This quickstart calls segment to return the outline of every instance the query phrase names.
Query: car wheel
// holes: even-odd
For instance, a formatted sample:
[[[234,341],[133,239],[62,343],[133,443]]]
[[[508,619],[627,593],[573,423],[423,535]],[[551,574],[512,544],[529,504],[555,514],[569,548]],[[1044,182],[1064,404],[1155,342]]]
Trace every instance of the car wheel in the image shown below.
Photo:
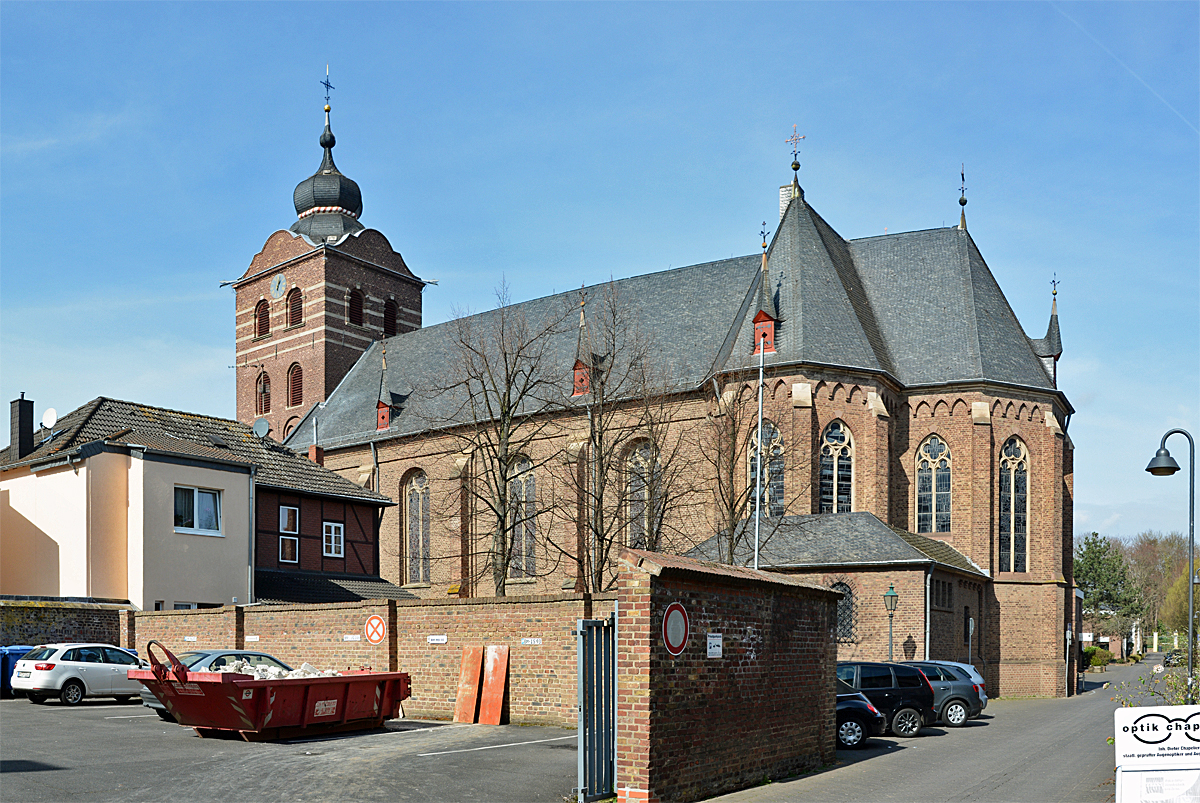
[[[968,719],[968,712],[966,706],[962,701],[954,700],[949,703],[943,710],[943,719],[946,724],[951,727],[962,727]]]
[[[173,723],[177,721],[174,716],[168,711],[164,709],[155,709],[158,716],[164,721]]]
[[[858,721],[854,719],[848,719],[838,724],[837,733],[837,740],[840,747],[851,749],[861,747],[864,743],[866,739],[866,733],[862,724]]]
[[[32,693],[26,693],[27,699],[33,704],[39,704],[43,703],[46,699],[44,695]]]
[[[83,699],[85,695],[85,688],[81,682],[77,680],[69,680],[62,688],[60,694],[60,698],[63,704],[70,706],[78,705]]]
[[[894,735],[906,738],[916,736],[922,728],[923,722],[919,712],[911,708],[901,708],[893,717],[891,724],[891,730]]]

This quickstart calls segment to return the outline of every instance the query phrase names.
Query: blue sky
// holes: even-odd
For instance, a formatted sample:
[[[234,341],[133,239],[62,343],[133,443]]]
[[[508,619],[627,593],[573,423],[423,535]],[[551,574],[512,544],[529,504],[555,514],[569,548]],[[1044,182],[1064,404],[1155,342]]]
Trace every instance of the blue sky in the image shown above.
[[[1200,435],[1200,69],[1198,3],[366,3],[5,3],[0,17],[0,393],[65,412],[99,395],[224,416],[234,413],[233,296],[218,283],[238,277],[271,233],[294,222],[291,189],[319,165],[325,63],[331,63],[337,164],[363,188],[363,224],[383,231],[418,275],[441,282],[424,293],[425,323],[492,306],[491,289],[505,276],[517,300],[600,281],[756,251],[760,222],[777,220],[777,187],[789,181],[791,125],[803,133],[801,179],[808,201],[846,238],[951,225],[958,219],[959,164],[966,162],[969,229],[1029,335],[1044,334],[1056,272],[1064,347],[1059,383],[1077,409],[1069,432],[1076,445],[1076,530],[1128,536],[1145,529],[1187,531],[1187,472],[1162,480],[1142,471],[1166,429],[1180,425]],[[1176,437],[1168,446],[1186,468],[1186,442]]]

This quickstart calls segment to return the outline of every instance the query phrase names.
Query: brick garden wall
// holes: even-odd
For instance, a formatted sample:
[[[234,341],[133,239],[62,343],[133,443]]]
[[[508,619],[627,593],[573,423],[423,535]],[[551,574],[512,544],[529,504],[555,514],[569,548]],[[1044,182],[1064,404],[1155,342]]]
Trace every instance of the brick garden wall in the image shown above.
[[[837,594],[808,580],[630,550],[623,551],[619,576],[617,793],[619,801],[696,800],[754,785],[766,778],[786,777],[832,762],[835,756],[835,628]],[[662,633],[664,611],[671,602],[680,602],[690,615],[690,638],[677,658],[667,651]],[[707,658],[707,633],[722,633],[722,658]]]
[[[55,601],[0,601],[0,645],[32,645],[60,642],[99,642],[122,645],[122,605],[95,603],[75,603]]]

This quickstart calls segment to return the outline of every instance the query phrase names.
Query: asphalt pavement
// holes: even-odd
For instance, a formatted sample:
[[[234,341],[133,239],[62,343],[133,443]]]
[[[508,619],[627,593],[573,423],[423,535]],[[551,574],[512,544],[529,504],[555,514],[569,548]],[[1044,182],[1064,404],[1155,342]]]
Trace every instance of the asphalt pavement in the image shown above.
[[[1113,686],[1147,672],[1162,659],[1158,654],[1130,667],[1110,667],[1108,672],[1087,675],[1087,692],[1067,699],[992,699],[981,717],[958,729],[938,727],[924,729],[918,737],[907,739],[888,737],[872,739],[864,750],[837,750],[837,765],[796,779],[767,784],[713,799],[722,803],[762,803],[784,801],[831,803],[941,803],[945,801],[978,801],[982,803],[1103,803],[1114,800],[1114,748],[1105,741],[1113,734]]]

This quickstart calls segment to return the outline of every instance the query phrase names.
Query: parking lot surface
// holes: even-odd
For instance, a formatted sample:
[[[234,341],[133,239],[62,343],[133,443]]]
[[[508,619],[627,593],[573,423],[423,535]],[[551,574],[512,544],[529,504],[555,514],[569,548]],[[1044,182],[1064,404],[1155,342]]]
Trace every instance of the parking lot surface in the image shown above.
[[[199,738],[191,729],[164,722],[138,704],[117,704],[109,699],[87,700],[72,709],[53,701],[38,706],[18,698],[0,701],[0,801],[192,801],[241,803],[245,801],[550,801],[560,803],[576,784],[576,731],[545,727],[464,725],[408,720],[389,721],[387,729],[317,738],[261,743]]]

